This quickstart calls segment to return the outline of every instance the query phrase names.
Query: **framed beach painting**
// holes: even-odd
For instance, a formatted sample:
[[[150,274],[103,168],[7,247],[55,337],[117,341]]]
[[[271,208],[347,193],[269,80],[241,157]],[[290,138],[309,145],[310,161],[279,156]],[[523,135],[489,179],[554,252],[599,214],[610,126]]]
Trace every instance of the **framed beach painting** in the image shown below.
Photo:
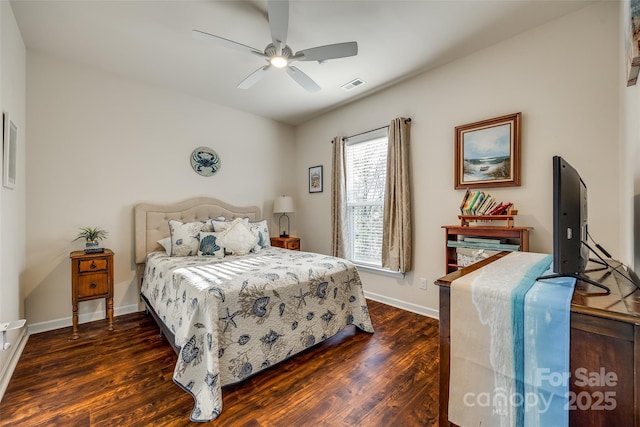
[[[323,191],[323,165],[315,166],[309,168],[309,193],[317,193]]]
[[[461,189],[489,187],[519,186],[521,182],[520,169],[520,132],[521,112],[459,126],[455,127],[455,189]]]

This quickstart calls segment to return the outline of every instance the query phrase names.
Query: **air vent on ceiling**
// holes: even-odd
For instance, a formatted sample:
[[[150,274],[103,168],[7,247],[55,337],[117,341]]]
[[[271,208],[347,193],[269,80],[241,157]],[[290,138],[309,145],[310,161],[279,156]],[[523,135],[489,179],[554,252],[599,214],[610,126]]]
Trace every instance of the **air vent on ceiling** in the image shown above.
[[[364,84],[365,83],[362,79],[358,78],[355,79],[349,82],[342,86],[340,87],[343,89],[348,91],[353,89]]]

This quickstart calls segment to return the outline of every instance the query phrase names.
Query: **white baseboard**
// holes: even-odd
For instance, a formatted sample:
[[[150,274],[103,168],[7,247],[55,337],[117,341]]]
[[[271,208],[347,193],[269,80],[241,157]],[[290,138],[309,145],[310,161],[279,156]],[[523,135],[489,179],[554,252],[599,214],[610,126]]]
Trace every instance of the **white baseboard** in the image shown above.
[[[439,310],[437,310],[400,300],[369,292],[365,291],[364,293],[366,298],[382,303],[398,308],[432,318],[439,320]]]
[[[1,401],[8,386],[10,380],[17,365],[19,359],[28,340],[27,328],[24,328],[19,336],[16,345],[11,346],[12,353],[9,357],[8,362],[0,374],[0,401]]]
[[[29,334],[32,334],[49,331],[66,327],[72,326],[72,317],[64,317],[66,318],[57,319],[28,325]],[[79,314],[79,324],[100,320],[105,318],[104,310],[100,310],[92,313]],[[140,311],[138,304],[132,305],[119,307],[114,310],[114,316],[128,314]]]

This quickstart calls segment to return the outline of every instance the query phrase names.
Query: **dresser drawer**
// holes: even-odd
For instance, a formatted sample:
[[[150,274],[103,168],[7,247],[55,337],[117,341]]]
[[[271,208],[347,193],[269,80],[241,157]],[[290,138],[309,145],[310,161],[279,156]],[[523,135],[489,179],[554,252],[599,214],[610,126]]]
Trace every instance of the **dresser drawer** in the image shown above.
[[[86,274],[78,276],[78,298],[84,298],[107,294],[109,290],[108,273],[96,273],[94,274]]]
[[[91,259],[83,260],[78,261],[78,270],[80,273],[87,272],[106,271],[108,266],[108,262],[107,258],[95,258]]]

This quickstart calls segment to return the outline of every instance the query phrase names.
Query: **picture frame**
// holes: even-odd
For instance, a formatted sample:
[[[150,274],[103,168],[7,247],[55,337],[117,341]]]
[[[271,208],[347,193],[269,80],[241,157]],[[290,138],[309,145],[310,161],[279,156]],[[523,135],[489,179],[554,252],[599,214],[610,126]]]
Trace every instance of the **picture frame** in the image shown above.
[[[630,0],[625,26],[625,48],[628,74],[627,75],[627,87],[636,85],[640,69],[640,0]]]
[[[14,189],[16,184],[17,170],[16,155],[17,157],[17,128],[13,122],[11,121],[7,112],[3,112],[3,186],[10,189]]]
[[[502,116],[455,127],[455,174],[454,183],[455,189],[463,189],[487,187],[521,186],[521,134],[521,112]]]
[[[323,165],[309,167],[309,174],[308,178],[309,186],[309,193],[318,193],[323,192]]]

